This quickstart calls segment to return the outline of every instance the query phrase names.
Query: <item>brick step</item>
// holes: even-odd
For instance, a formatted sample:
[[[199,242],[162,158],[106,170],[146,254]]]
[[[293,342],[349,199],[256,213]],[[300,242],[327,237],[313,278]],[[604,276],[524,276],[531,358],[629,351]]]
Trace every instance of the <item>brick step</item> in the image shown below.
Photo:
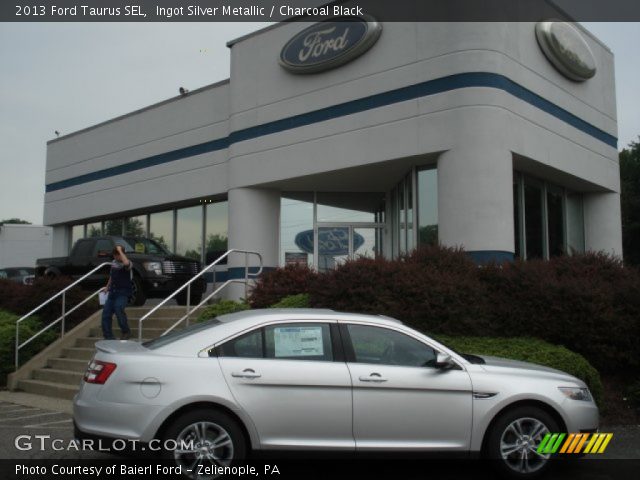
[[[95,343],[98,341],[103,340],[101,336],[93,336],[89,337],[86,337],[78,338],[74,346],[76,348],[95,348]]]
[[[174,317],[167,317],[149,318],[144,320],[142,324],[144,328],[161,328],[165,329],[171,326],[181,318],[181,316],[176,316]],[[128,318],[128,323],[131,328],[137,328],[140,319],[134,319]],[[118,329],[118,324],[116,318],[114,314],[112,325],[112,329]],[[196,317],[191,317],[192,321]]]
[[[176,319],[181,317],[186,314],[186,306],[178,306],[174,307],[162,307],[152,314],[145,322],[153,319],[174,318]],[[127,307],[125,311],[130,321],[139,319],[149,312],[152,308],[137,308]],[[191,313],[191,315],[196,318],[203,309],[203,307]]]
[[[155,338],[161,335],[166,331],[166,328],[153,328],[143,325],[143,336],[146,338]],[[93,338],[98,338],[102,339],[102,331],[100,327],[95,327],[90,330],[89,336]],[[131,339],[137,340],[138,329],[133,327],[131,329]],[[115,328],[113,330],[114,335],[117,339],[120,335],[119,329]]]
[[[68,399],[72,399],[79,390],[79,386],[74,386],[47,381],[31,379],[26,379],[18,381],[18,389],[30,393],[51,397]]]
[[[59,370],[71,371],[84,373],[87,367],[89,362],[88,360],[67,358],[50,358],[47,362],[48,368]]]
[[[63,370],[48,368],[44,368],[40,369],[33,370],[33,379],[63,384],[73,386],[79,385],[83,377],[83,371],[77,371]]]
[[[94,348],[79,348],[73,347],[71,348],[67,348],[63,349],[62,354],[63,358],[78,359],[88,361],[94,356],[95,350]]]

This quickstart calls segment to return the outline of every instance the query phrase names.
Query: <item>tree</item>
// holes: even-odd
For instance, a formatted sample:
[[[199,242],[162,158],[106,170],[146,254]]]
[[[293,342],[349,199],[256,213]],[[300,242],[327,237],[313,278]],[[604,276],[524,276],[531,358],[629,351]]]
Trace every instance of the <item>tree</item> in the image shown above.
[[[208,234],[206,246],[207,251],[226,251],[227,249],[228,240],[225,235],[217,234]]]
[[[104,235],[121,236],[123,229],[123,223],[122,219],[116,219],[112,220],[107,220],[104,224]]]
[[[228,248],[228,239],[226,235],[220,234],[208,234],[206,244],[205,259],[205,263],[209,264],[216,260],[218,257],[226,252]]]
[[[29,225],[32,223],[25,220],[20,219],[16,218],[10,218],[12,219],[8,219],[2,220],[0,222],[0,226],[4,225],[5,224],[24,224]]]
[[[140,219],[134,217],[132,218],[125,218],[125,235],[135,237],[142,237],[146,235],[146,229],[143,223]]]
[[[621,189],[622,227],[623,233],[623,250],[625,262],[629,264],[640,265],[640,142],[632,142],[627,148],[622,150],[619,155],[620,165]]]
[[[170,249],[168,244],[163,235],[156,235],[152,233],[151,232],[150,237],[150,238],[163,247],[167,250],[170,251]]]

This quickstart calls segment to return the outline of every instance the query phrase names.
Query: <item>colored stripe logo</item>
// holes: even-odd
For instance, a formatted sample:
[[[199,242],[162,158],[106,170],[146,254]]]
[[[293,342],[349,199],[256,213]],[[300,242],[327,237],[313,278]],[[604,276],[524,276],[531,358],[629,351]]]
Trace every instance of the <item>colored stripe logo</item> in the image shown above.
[[[587,454],[603,454],[613,436],[613,433],[572,433],[568,434],[562,433],[547,433],[537,448],[537,453],[542,454],[553,454],[557,453],[564,454],[576,454],[580,453]]]

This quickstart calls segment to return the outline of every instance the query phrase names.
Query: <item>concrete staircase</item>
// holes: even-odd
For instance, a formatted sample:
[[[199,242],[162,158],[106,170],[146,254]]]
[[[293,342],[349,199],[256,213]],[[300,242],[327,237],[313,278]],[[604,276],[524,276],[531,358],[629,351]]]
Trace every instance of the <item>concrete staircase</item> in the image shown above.
[[[24,364],[19,370],[9,375],[8,386],[10,390],[20,390],[25,392],[57,398],[72,399],[77,392],[87,366],[95,352],[95,343],[103,338],[100,325],[101,310],[93,315]],[[185,314],[185,307],[163,307],[143,322],[143,341],[159,336]],[[131,339],[137,340],[139,319],[151,310],[151,306],[126,309],[132,334]],[[114,334],[118,337],[120,332],[117,327],[117,322],[114,316]],[[197,318],[197,313],[193,313],[191,319]]]

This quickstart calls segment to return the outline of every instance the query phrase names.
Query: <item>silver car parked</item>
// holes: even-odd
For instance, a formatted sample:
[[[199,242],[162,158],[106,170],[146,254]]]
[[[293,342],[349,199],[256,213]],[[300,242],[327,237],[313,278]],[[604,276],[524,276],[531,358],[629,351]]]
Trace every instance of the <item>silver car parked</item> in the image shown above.
[[[77,437],[95,436],[144,442],[174,440],[187,447],[164,452],[185,470],[201,464],[225,466],[255,450],[394,451],[480,453],[496,459],[504,471],[523,477],[538,474],[548,465],[549,455],[535,451],[546,433],[595,431],[598,427],[598,410],[584,382],[561,371],[523,362],[460,354],[391,318],[311,309],[269,310],[238,312],[193,325],[142,344],[131,341],[100,341],[74,402],[74,419]]]

